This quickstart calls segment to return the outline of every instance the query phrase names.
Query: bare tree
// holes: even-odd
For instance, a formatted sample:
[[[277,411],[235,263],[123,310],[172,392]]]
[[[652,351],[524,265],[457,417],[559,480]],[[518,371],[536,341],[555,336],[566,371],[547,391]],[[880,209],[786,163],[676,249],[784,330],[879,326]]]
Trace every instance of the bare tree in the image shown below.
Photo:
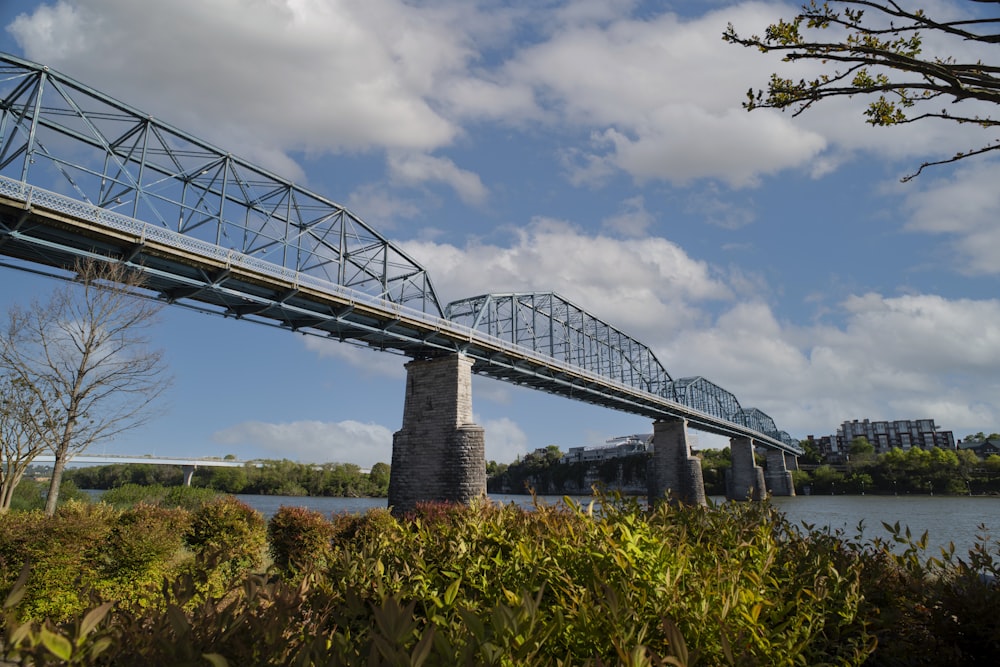
[[[78,453],[95,443],[141,425],[158,413],[156,402],[168,384],[161,351],[149,350],[146,334],[155,321],[162,304],[140,297],[141,275],[117,263],[91,261],[78,264],[76,283],[67,283],[54,291],[47,303],[34,301],[29,308],[11,307],[6,335],[0,341],[0,369],[27,388],[38,407],[30,427],[55,457],[45,511],[54,514],[65,465]]]
[[[24,382],[6,375],[0,375],[0,456],[4,459],[0,463],[0,514],[9,510],[15,489],[33,460],[47,449],[46,441],[35,432],[38,427],[52,427],[41,418],[38,404],[33,394]]]
[[[749,90],[745,109],[765,108],[792,109],[797,116],[825,98],[867,95],[874,97],[864,112],[868,123],[878,126],[890,126],[934,119],[995,129],[1000,126],[1000,119],[986,105],[1000,104],[1000,65],[975,60],[961,61],[951,55],[937,56],[923,54],[923,34],[932,33],[944,43],[951,39],[955,54],[968,51],[978,45],[989,46],[989,55],[1000,41],[1000,16],[977,16],[972,12],[949,20],[935,19],[921,9],[912,9],[897,1],[851,0],[810,1],[793,19],[782,19],[768,27],[764,35],[741,36],[731,24],[723,34],[723,40],[765,52],[781,53],[785,61],[815,61],[828,70],[812,80],[793,80],[773,73],[766,90]],[[956,152],[953,156],[923,163],[902,181],[913,179],[927,166],[952,162],[1000,149],[1000,140],[988,138],[979,146]],[[1000,4],[997,0],[972,0],[968,7]]]

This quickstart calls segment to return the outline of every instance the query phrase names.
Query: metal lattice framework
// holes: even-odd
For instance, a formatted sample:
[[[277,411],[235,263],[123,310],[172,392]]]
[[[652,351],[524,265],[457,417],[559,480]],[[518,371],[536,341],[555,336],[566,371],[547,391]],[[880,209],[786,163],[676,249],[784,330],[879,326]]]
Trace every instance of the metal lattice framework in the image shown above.
[[[418,357],[460,353],[473,358],[476,373],[655,419],[685,418],[696,428],[724,435],[754,437],[762,444],[800,454],[800,447],[761,410],[741,408],[733,395],[703,378],[672,379],[647,346],[554,293],[485,295],[451,303],[443,314],[426,270],[345,208],[40,65],[0,53],[0,254],[31,264],[10,266],[67,278],[81,257],[125,263],[143,273],[147,295],[183,306]],[[33,268],[39,264],[55,268],[55,273]]]
[[[428,275],[421,266],[347,209],[43,66],[0,53],[0,175],[72,195],[85,202],[303,274],[439,316],[442,312]]]
[[[635,389],[653,394],[719,420],[745,426],[797,448],[797,442],[786,433],[778,430],[770,417],[756,408],[744,409],[732,393],[702,377],[683,378],[674,380],[648,347],[625,333],[555,293],[488,294],[455,301],[446,306],[445,315],[448,319],[508,343],[574,366]]]
[[[453,302],[445,308],[445,316],[451,320],[508,342],[622,383],[661,396],[672,379],[648,347],[579,307],[553,293],[527,293],[523,294],[488,294]]]
[[[678,379],[671,384],[668,393],[668,398],[703,412],[741,424],[741,419],[744,412],[736,397],[730,392],[702,377],[698,376]]]

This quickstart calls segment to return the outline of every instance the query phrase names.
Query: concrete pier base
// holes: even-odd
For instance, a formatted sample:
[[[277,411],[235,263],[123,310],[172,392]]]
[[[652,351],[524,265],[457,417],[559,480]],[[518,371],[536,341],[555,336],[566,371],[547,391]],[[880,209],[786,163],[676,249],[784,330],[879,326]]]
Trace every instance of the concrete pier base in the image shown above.
[[[183,476],[183,482],[184,486],[191,486],[191,482],[196,468],[194,465],[181,465]]]
[[[472,360],[460,353],[427,360],[415,360],[406,364],[407,379],[402,428],[394,434],[390,479],[388,493],[388,504],[394,514],[401,515],[413,510],[417,503],[424,501],[467,503],[486,495],[485,443],[484,429],[472,422],[471,377]]]
[[[784,452],[774,449],[768,449],[766,453],[766,472],[765,476],[768,489],[773,496],[795,496],[795,491],[791,473],[786,467],[786,456]]]
[[[671,502],[694,505],[703,505],[707,503],[700,459],[692,455],[687,436],[687,421],[682,419],[660,421],[654,422],[653,453],[647,478],[649,504],[654,504],[668,498]]]
[[[748,437],[735,437],[730,439],[732,466],[727,497],[731,500],[761,500],[766,493],[763,469],[755,464],[753,441]]]

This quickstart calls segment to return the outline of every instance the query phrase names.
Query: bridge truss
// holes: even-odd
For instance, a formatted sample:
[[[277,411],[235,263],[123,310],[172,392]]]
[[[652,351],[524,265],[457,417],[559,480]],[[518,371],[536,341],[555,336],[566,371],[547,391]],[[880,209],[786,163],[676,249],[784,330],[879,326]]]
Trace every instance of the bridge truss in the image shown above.
[[[40,65],[0,53],[0,254],[29,263],[7,265],[32,272],[37,263],[58,269],[46,274],[68,279],[77,260],[87,258],[124,262],[144,272],[148,296],[183,306],[400,353],[415,358],[458,352],[474,358],[476,373],[655,419],[682,417],[706,432],[753,437],[763,444],[800,455],[799,445],[758,409],[743,409],[733,395],[703,378],[673,379],[646,346],[554,293],[487,295],[454,302],[442,311],[427,271],[347,209]]]
[[[770,417],[756,408],[744,409],[732,393],[701,377],[673,379],[649,348],[623,332],[556,294],[550,293],[515,293],[482,295],[452,302],[445,307],[446,318],[522,349],[527,349],[635,389],[652,394],[718,420],[741,425],[771,437],[797,449],[797,442],[787,433],[778,429]],[[477,371],[525,384],[522,369],[513,363],[506,373],[493,369]],[[535,381],[545,384],[553,379],[544,377]]]
[[[439,316],[441,309],[426,270],[348,209],[43,66],[0,53],[0,175],[70,195],[82,201],[276,266]],[[217,276],[204,276],[211,283]]]

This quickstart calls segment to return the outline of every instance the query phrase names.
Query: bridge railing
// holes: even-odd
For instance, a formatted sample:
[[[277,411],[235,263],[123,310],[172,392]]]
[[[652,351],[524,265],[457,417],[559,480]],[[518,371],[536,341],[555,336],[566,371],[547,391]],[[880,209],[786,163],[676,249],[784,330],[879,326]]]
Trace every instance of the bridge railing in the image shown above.
[[[292,284],[294,288],[305,287],[336,297],[350,304],[364,304],[407,320],[419,322],[427,328],[447,333],[454,339],[485,343],[490,347],[507,352],[514,356],[617,390],[624,395],[647,399],[652,397],[658,403],[702,416],[708,421],[718,421],[717,417],[659,395],[635,387],[500,338],[392,301],[380,298],[328,281],[308,275],[228,249],[76,199],[0,175],[0,195],[23,202],[26,209],[36,206],[84,220],[133,236],[137,242],[154,241],[182,250],[186,250],[217,261],[228,267],[242,268]],[[780,441],[779,433],[762,433]],[[750,429],[749,424],[730,423]]]

